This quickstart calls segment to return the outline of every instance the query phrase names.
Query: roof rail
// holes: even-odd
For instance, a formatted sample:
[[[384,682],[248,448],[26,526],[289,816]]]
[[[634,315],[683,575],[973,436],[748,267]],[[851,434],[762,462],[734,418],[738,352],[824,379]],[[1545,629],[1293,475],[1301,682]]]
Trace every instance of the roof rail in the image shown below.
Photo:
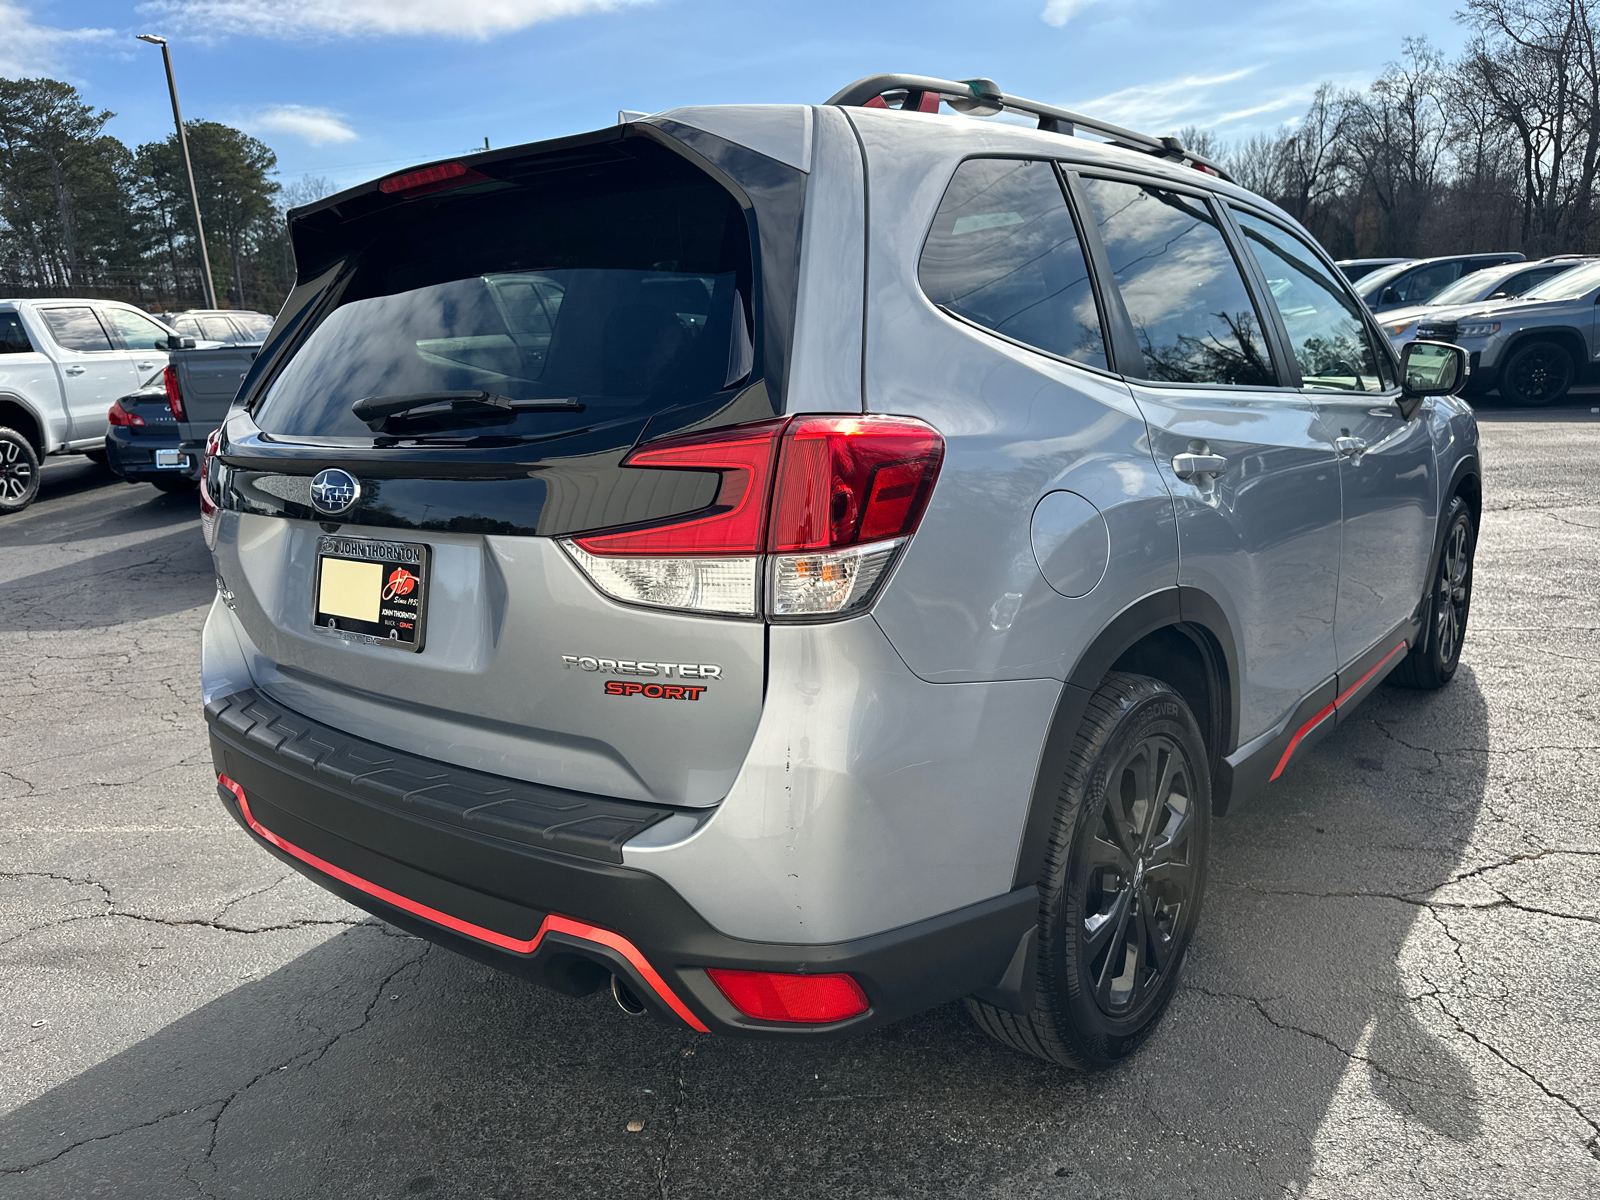
[[[1188,165],[1234,183],[1222,166],[1187,149],[1175,137],[1155,137],[1064,109],[1002,93],[994,81],[986,79],[954,81],[916,75],[882,74],[860,78],[827,100],[828,105],[890,108],[887,96],[902,96],[898,108],[911,111],[936,111],[938,100],[949,104],[954,111],[973,116],[992,116],[1007,111],[1035,117],[1041,131],[1072,135],[1080,129],[1104,137],[1113,145]],[[925,107],[928,97],[936,99],[933,109]]]

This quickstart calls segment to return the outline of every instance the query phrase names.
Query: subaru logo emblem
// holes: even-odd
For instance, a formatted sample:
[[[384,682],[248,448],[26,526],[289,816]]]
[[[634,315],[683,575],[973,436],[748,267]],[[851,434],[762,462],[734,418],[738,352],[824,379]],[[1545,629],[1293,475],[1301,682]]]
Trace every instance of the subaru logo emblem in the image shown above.
[[[312,481],[310,493],[312,503],[318,511],[331,515],[343,512],[352,506],[360,496],[360,485],[354,477],[342,469],[328,468],[318,473]]]

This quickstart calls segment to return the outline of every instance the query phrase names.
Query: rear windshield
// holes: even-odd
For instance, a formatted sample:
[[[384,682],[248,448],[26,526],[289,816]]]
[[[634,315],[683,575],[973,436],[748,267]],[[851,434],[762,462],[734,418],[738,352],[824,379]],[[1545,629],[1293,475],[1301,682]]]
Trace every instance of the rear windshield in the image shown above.
[[[577,401],[584,415],[544,411],[415,418],[418,434],[491,424],[495,434],[534,434],[574,424],[645,414],[709,398],[750,381],[759,367],[749,230],[743,211],[729,191],[670,151],[647,147],[616,163],[527,187],[504,187],[419,209],[372,241],[354,262],[338,302],[270,385],[254,416],[263,433],[282,436],[371,438],[373,431],[350,411],[359,399],[480,392],[518,402]],[[390,432],[407,427],[404,417],[389,422]]]

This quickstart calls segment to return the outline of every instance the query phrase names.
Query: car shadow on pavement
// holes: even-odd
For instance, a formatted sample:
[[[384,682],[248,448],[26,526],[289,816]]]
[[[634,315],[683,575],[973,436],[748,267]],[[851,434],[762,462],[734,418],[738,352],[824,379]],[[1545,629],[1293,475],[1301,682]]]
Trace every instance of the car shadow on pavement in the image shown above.
[[[0,1119],[0,1162],[9,1196],[191,1194],[266,1197],[793,1195],[1298,1195],[1324,1149],[1317,1136],[1334,1106],[1362,1107],[1368,1116],[1336,1127],[1376,1140],[1351,1154],[1425,1161],[1432,1146],[1477,1137],[1484,1103],[1440,1013],[1451,973],[1460,970],[1451,939],[1424,900],[1457,872],[1485,794],[1487,707],[1469,667],[1436,695],[1382,689],[1269,792],[1246,801],[1216,827],[1211,889],[1186,980],[1161,1028],[1135,1057],[1113,1071],[1080,1076],[992,1044],[951,1004],[856,1040],[775,1042],[711,1039],[620,1014],[608,999],[561,997],[370,923],[354,926],[143,1037]],[[152,928],[197,961],[223,940],[305,936],[310,930],[244,933]]]
[[[153,504],[122,512],[106,522],[105,536],[121,533],[134,534],[182,522],[173,532],[116,546],[70,564],[3,581],[0,585],[0,632],[51,631],[97,628],[165,616],[208,602],[216,588],[211,556],[188,508],[167,514],[165,504]],[[53,535],[53,540],[68,540],[66,535]]]

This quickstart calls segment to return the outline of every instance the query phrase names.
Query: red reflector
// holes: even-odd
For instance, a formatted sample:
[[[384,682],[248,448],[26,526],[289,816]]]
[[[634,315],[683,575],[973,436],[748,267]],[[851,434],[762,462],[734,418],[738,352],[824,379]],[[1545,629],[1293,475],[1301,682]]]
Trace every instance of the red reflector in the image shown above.
[[[167,395],[169,408],[176,419],[180,421],[186,420],[185,410],[179,388],[177,374],[175,367],[168,365],[163,372],[163,384]]]
[[[708,968],[707,973],[722,993],[743,1015],[761,1020],[818,1024],[839,1021],[865,1012],[869,1007],[867,996],[849,974],[802,975]]]
[[[943,453],[943,438],[929,426],[910,417],[798,417],[786,435],[778,472],[770,544],[775,552],[830,548],[907,535],[914,531],[936,480]]]
[[[489,177],[461,163],[455,162],[426,168],[382,180],[379,184],[379,190],[386,194],[398,194],[408,197],[482,181]]]
[[[119,427],[144,426],[146,423],[142,417],[125,409],[119,400],[111,406],[108,415],[108,425]]]
[[[633,555],[707,555],[760,553],[763,539],[767,489],[776,438],[786,423],[781,419],[649,443],[628,455],[623,466],[719,471],[722,479],[713,504],[673,523],[646,529],[589,535],[576,539],[578,545],[592,554]]]

